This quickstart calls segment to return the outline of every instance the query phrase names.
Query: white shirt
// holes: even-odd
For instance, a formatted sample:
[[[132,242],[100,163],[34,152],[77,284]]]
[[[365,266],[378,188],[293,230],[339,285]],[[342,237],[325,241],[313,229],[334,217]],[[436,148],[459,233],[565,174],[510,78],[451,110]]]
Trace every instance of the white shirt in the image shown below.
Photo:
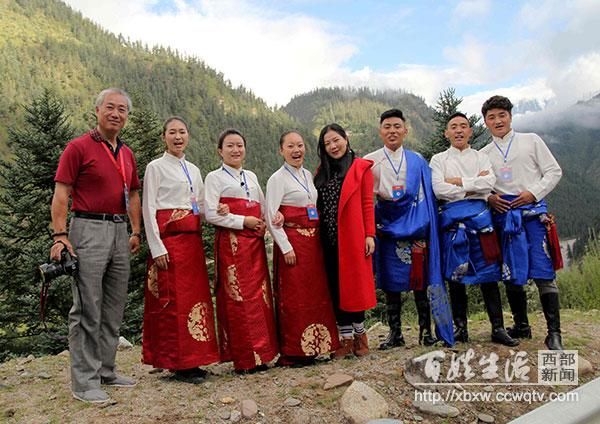
[[[156,220],[156,214],[157,210],[174,209],[192,210],[190,184],[181,164],[184,162],[191,179],[194,193],[201,211],[204,194],[204,187],[200,171],[196,166],[184,158],[180,159],[166,152],[162,157],[154,160],[147,165],[144,178],[143,195],[143,215],[145,232],[151,254],[153,258],[166,254],[167,250],[160,238],[158,224]]]
[[[374,193],[378,196],[389,201],[393,199],[392,192],[393,186],[402,185],[406,191],[406,174],[407,170],[406,159],[404,155],[404,150],[402,146],[395,151],[393,151],[384,146],[384,147],[365,156],[364,159],[372,160],[374,163],[371,169],[374,177]],[[399,171],[397,176],[394,168]]]
[[[288,164],[284,164],[281,168],[276,171],[269,179],[267,183],[266,194],[266,224],[276,243],[284,254],[289,252],[293,249],[283,228],[277,228],[272,225],[272,220],[279,209],[281,205],[301,207],[305,207],[309,205],[316,205],[318,194],[313,182],[312,174],[302,167],[298,169]]]
[[[493,188],[496,181],[496,177],[493,170],[488,155],[468,147],[462,151],[451,146],[450,148],[443,152],[437,154],[432,157],[430,162],[430,166],[432,170],[432,184],[434,193],[438,199],[451,202],[465,199],[467,192],[475,193],[467,197],[470,199],[479,199],[486,200]],[[450,178],[453,177],[458,177],[462,178],[462,187],[445,182],[445,178]],[[485,176],[477,176],[481,171],[487,171],[490,173]]]
[[[205,179],[205,192],[204,203],[205,217],[208,222],[214,225],[234,229],[244,229],[244,215],[238,215],[230,213],[224,216],[218,215],[217,212],[220,197],[229,197],[255,201],[260,203],[261,207],[261,213],[264,214],[264,195],[259,183],[256,175],[251,171],[243,169],[236,169],[224,164],[221,167],[209,173]],[[248,197],[246,189],[248,189],[249,197]]]
[[[483,147],[480,151],[488,155],[497,178],[494,189],[497,193],[516,195],[524,191],[530,191],[537,200],[541,200],[549,194],[559,182],[562,176],[562,170],[554,157],[544,142],[536,133],[518,133],[512,130],[502,138],[493,137],[493,142]],[[512,181],[508,182],[500,180],[500,169],[504,167],[512,168]],[[505,163],[501,153],[494,143],[495,142],[505,154],[513,134],[514,138]]]

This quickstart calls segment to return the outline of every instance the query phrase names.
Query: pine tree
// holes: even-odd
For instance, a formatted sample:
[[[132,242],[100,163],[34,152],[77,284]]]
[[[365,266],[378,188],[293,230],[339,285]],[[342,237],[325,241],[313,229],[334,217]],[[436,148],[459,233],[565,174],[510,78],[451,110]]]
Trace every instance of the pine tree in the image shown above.
[[[160,156],[164,148],[160,135],[162,130],[160,120],[156,114],[145,106],[145,99],[134,96],[134,107],[129,116],[127,125],[121,134],[121,138],[133,151],[136,159],[139,178],[142,182],[147,164]],[[133,341],[138,341],[141,336],[143,317],[145,274],[146,270],[146,263],[149,250],[146,243],[142,243],[140,250],[137,254],[131,257],[131,270],[128,294],[128,302],[125,309],[124,320],[121,327],[121,334]]]
[[[70,287],[65,276],[52,281],[51,294],[46,315],[47,332],[39,322],[39,302],[40,282],[37,271],[39,265],[48,261],[51,240],[49,236],[50,205],[54,187],[53,179],[61,152],[74,133],[62,102],[50,92],[46,90],[28,106],[24,107],[25,123],[22,127],[9,129],[9,144],[11,156],[0,161],[0,258],[0,331],[8,342],[0,350],[0,360],[10,352],[26,351],[30,352],[63,350],[66,345],[67,313],[71,303]]]
[[[435,126],[435,130],[424,150],[423,154],[429,160],[433,155],[442,151],[449,147],[449,141],[445,138],[444,134],[449,117],[454,113],[460,111],[459,107],[463,100],[462,98],[456,96],[456,92],[454,88],[450,87],[442,91],[439,96],[434,111],[433,118]],[[480,122],[480,116],[472,115],[467,117],[473,130],[473,135],[470,143],[475,147],[482,147],[482,139],[484,139],[485,129]]]

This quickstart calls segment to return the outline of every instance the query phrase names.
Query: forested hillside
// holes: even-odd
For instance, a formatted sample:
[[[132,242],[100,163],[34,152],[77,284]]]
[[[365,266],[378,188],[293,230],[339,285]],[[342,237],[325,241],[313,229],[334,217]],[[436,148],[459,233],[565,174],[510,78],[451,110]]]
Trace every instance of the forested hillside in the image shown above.
[[[419,151],[434,132],[433,110],[419,97],[401,90],[373,91],[368,89],[336,88],[321,88],[295,97],[283,109],[273,110],[244,87],[234,88],[219,72],[208,67],[198,58],[185,57],[167,48],[148,48],[138,41],[127,40],[108,32],[57,0],[0,0],[0,104],[0,154],[7,154],[8,127],[18,128],[23,122],[22,107],[48,89],[61,99],[72,124],[79,132],[93,124],[93,96],[106,86],[121,86],[132,94],[135,107],[150,111],[161,119],[172,114],[182,115],[190,121],[192,137],[189,155],[205,173],[219,164],[214,141],[221,130],[230,126],[239,127],[246,135],[249,143],[247,167],[255,169],[263,181],[279,166],[280,159],[277,153],[277,139],[284,130],[298,128],[305,133],[310,147],[308,167],[314,167],[316,136],[323,125],[335,120],[349,129],[352,146],[360,156],[381,146],[377,132],[378,116],[385,109],[398,106],[406,113],[410,130],[406,145]],[[550,127],[534,128],[549,144],[564,169],[564,178],[550,198],[560,221],[561,235],[574,236],[587,231],[587,226],[598,214],[597,205],[600,201],[600,131],[573,119],[587,112],[589,121],[598,120],[599,113],[589,115],[589,111],[600,111],[600,101],[596,98],[573,108],[572,112]]]
[[[401,90],[375,91],[365,88],[358,89],[338,87],[334,88],[320,88],[310,92],[296,96],[282,109],[304,125],[312,129],[313,134],[318,135],[320,128],[331,122],[338,122],[350,131],[352,148],[361,156],[380,147],[381,142],[378,136],[379,117],[382,112],[391,108],[400,108],[405,114],[410,129],[407,141],[407,146],[418,150],[431,135],[433,130],[432,123],[433,112],[431,108],[427,106],[422,98]]]
[[[200,59],[183,57],[170,49],[160,48],[149,49],[140,43],[127,40],[109,33],[71,9],[62,2],[54,0],[0,0],[0,150],[6,152],[7,128],[23,123],[21,105],[27,104],[47,88],[60,97],[76,128],[84,130],[93,122],[93,102],[95,94],[107,86],[120,86],[133,96],[134,106],[147,108],[162,118],[172,114],[180,115],[190,120],[192,137],[189,154],[205,173],[219,164],[215,149],[216,137],[221,130],[230,126],[238,127],[246,136],[249,144],[248,165],[264,179],[278,166],[277,140],[281,132],[296,125],[287,114],[269,109],[264,102],[242,87],[234,88],[221,74],[205,65]]]
[[[522,130],[526,131],[531,130],[539,134],[547,143],[559,162],[563,170],[563,178],[557,187],[548,197],[551,202],[552,208],[560,220],[559,227],[562,236],[579,237],[587,234],[589,227],[593,226],[600,216],[600,94],[588,101],[575,104],[555,117]]]

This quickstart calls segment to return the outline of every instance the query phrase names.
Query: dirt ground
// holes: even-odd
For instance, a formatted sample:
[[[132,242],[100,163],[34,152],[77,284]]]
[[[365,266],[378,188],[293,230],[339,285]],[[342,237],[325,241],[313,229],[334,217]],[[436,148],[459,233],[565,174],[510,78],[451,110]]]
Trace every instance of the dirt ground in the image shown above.
[[[205,384],[193,385],[172,380],[168,372],[150,372],[152,368],[140,363],[140,346],[118,353],[117,361],[120,372],[135,377],[139,384],[133,389],[107,388],[114,402],[105,406],[89,405],[72,399],[69,383],[68,355],[63,354],[38,358],[26,363],[20,358],[0,364],[0,422],[17,423],[62,423],[66,422],[89,423],[229,423],[229,413],[240,410],[241,400],[252,399],[258,406],[259,413],[251,419],[242,418],[242,423],[347,423],[340,409],[340,399],[347,387],[323,390],[324,381],[333,373],[345,373],[369,385],[382,395],[391,407],[389,417],[399,419],[406,423],[477,423],[477,413],[485,413],[495,417],[495,423],[504,423],[539,406],[541,402],[449,402],[461,411],[456,418],[443,418],[420,412],[412,405],[416,390],[403,378],[405,361],[433,350],[443,350],[447,355],[463,352],[470,347],[480,356],[494,351],[500,358],[500,364],[511,355],[510,349],[489,343],[489,325],[484,315],[475,315],[469,322],[472,343],[458,346],[451,350],[440,347],[424,348],[417,344],[418,329],[414,322],[403,323],[407,346],[384,352],[375,349],[386,328],[380,324],[368,332],[373,353],[364,358],[335,361],[321,361],[315,366],[294,369],[277,368],[251,375],[235,375],[229,363],[208,367],[211,373]],[[579,385],[600,376],[600,315],[597,311],[563,311],[563,338],[566,349],[575,349],[593,365],[595,372],[579,379]],[[544,318],[539,312],[530,314],[534,333],[533,339],[525,341],[516,350],[528,351],[532,372],[529,376],[536,382],[537,349],[543,349]],[[570,391],[574,386],[535,386],[535,390],[546,393]],[[286,406],[284,402],[291,397],[301,401],[299,406]],[[514,387],[494,386],[493,390],[518,390]],[[479,377],[481,369],[476,363],[475,371]],[[442,387],[440,394],[451,389]],[[476,377],[471,382],[484,381]],[[506,322],[511,319],[505,314]]]

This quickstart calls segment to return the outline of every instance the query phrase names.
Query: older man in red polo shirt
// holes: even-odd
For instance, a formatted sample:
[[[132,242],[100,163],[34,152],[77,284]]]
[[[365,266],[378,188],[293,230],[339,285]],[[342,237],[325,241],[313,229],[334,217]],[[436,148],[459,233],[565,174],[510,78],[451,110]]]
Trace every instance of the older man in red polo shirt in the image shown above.
[[[134,155],[118,136],[125,124],[131,107],[131,99],[122,89],[110,88],[99,93],[96,102],[97,127],[68,143],[61,156],[55,178],[55,188],[51,209],[54,242],[50,254],[52,260],[59,260],[64,247],[79,258],[79,270],[73,283],[73,305],[69,314],[69,349],[71,361],[71,377],[73,397],[84,402],[102,403],[111,400],[101,386],[133,387],[136,383],[129,378],[115,373],[115,360],[120,326],[127,298],[127,288],[130,268],[128,252],[138,252],[140,244],[141,204],[138,191],[140,187]],[[69,197],[71,197],[73,215],[68,232],[66,223]],[[128,234],[128,220],[133,233]]]

